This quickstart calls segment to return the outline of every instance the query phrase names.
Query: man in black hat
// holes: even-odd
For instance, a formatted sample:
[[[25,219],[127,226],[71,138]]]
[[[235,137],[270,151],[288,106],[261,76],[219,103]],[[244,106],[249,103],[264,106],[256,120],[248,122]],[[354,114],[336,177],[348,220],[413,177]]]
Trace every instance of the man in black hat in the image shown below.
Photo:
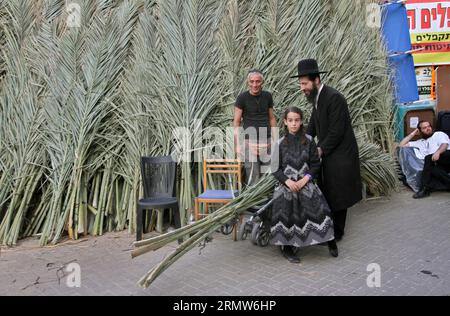
[[[300,60],[298,67],[298,75],[291,78],[299,78],[300,88],[308,100],[313,106],[313,111],[310,119],[307,133],[313,137],[317,136],[319,155],[322,159],[322,173],[319,183],[332,211],[334,224],[335,240],[340,241],[344,236],[347,214],[347,210],[362,199],[362,186],[360,172],[360,164],[358,147],[352,126],[347,103],[345,97],[335,89],[322,84],[320,75],[328,72],[320,71],[316,60],[312,59]],[[330,253],[338,250],[335,241],[329,243]]]

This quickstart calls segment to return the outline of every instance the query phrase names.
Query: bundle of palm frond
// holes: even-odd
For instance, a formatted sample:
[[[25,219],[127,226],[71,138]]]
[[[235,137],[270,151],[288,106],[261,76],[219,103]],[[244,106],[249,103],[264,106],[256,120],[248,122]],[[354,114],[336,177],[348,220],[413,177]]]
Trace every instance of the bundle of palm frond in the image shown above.
[[[133,27],[136,22],[139,7],[134,2],[125,1],[109,15],[104,14],[104,8],[90,1],[83,1],[82,12],[91,12],[90,18],[85,16],[83,28],[68,28],[54,38],[55,34],[50,30],[43,30],[38,39],[41,50],[41,60],[48,61],[48,66],[39,62],[35,68],[44,67],[39,73],[49,90],[45,102],[47,129],[45,134],[52,167],[49,176],[53,188],[49,214],[46,219],[41,240],[42,244],[46,244],[48,239],[52,238],[54,243],[58,240],[66,227],[71,237],[76,238],[79,233],[88,233],[88,212],[93,210],[93,235],[102,234],[105,215],[109,210],[112,200],[110,194],[114,185],[113,168],[112,164],[119,152],[114,139],[105,139],[104,132],[110,128],[109,116],[114,109],[114,105],[121,83],[119,79],[129,52]],[[91,210],[88,207],[88,195],[94,195]],[[103,144],[99,149],[98,144]]]
[[[21,237],[40,235],[42,245],[59,240],[67,230],[73,239],[82,234],[100,235],[105,231],[128,229],[134,231],[136,201],[141,196],[139,162],[140,156],[176,153],[183,158],[178,184],[178,196],[181,204],[182,222],[186,223],[194,197],[202,188],[201,168],[191,160],[208,146],[221,145],[225,140],[205,141],[212,126],[222,130],[232,125],[233,101],[245,87],[246,72],[251,68],[260,68],[266,75],[265,88],[274,94],[276,112],[279,116],[288,105],[302,106],[307,118],[311,109],[301,95],[295,80],[290,79],[300,58],[316,57],[324,70],[333,70],[323,81],[340,90],[348,99],[353,122],[361,137],[364,181],[372,194],[388,194],[393,187],[394,162],[389,155],[377,157],[378,148],[391,153],[393,135],[391,121],[392,90],[388,75],[388,66],[379,31],[368,27],[363,12],[368,1],[284,0],[230,0],[76,1],[80,7],[80,27],[70,27],[67,22],[75,13],[67,13],[66,0],[0,0],[0,152],[0,243],[13,245]],[[173,133],[179,129],[186,131],[180,139]]]
[[[195,150],[202,147],[201,140],[204,129],[211,123],[210,118],[221,111],[222,97],[227,93],[217,81],[221,76],[221,66],[216,61],[219,52],[214,40],[223,14],[224,2],[210,0],[202,1],[198,0],[184,1],[171,0],[159,1],[143,13],[148,24],[139,29],[138,36],[149,40],[138,42],[143,45],[135,48],[146,52],[144,60],[137,54],[139,63],[136,64],[139,76],[134,76],[133,87],[139,87],[139,91],[135,91],[139,102],[148,106],[148,114],[152,123],[154,135],[158,137],[162,153],[168,154],[177,145],[179,155],[184,158],[181,164],[181,179],[179,191],[180,206],[182,223],[186,223],[187,215],[186,211],[192,208],[192,200],[195,195],[192,174],[191,157]],[[188,130],[190,136],[177,143],[173,138],[173,132],[178,129]],[[147,78],[143,82],[140,78]]]
[[[178,259],[196,246],[202,242],[207,242],[211,235],[223,225],[240,216],[239,215],[252,206],[260,204],[268,199],[272,194],[276,180],[270,175],[264,177],[256,184],[252,187],[250,187],[234,200],[207,217],[192,224],[167,234],[163,235],[143,241],[134,243],[137,248],[132,254],[133,257],[137,257],[151,251],[155,251],[169,243],[184,238],[188,238],[182,244],[159,264],[145,275],[139,282],[140,286],[147,287],[163,272]]]
[[[81,1],[82,25],[78,27],[67,27],[67,17],[60,14],[65,3],[58,1],[46,1],[37,4],[33,1],[9,1],[7,5],[12,27],[6,32],[6,39],[8,74],[1,87],[2,121],[9,122],[3,127],[1,155],[2,160],[1,185],[2,208],[7,207],[0,228],[0,237],[3,244],[14,245],[20,235],[39,234],[43,245],[52,240],[56,243],[66,229],[74,239],[79,234],[101,234],[105,226],[114,229],[113,198],[119,200],[119,195],[128,200],[135,200],[135,195],[131,199],[117,189],[120,185],[114,172],[121,145],[117,143],[121,136],[110,122],[111,114],[116,108],[123,69],[129,55],[132,32],[138,17],[139,5],[131,1],[123,1],[121,5]],[[31,200],[35,193],[41,197],[38,207],[33,208]],[[47,182],[36,192],[44,173]],[[29,222],[30,226],[22,228],[23,222]],[[26,212],[29,211],[29,218],[25,221]],[[117,222],[125,221],[119,215]],[[111,192],[118,192],[116,197]]]
[[[398,177],[397,170],[392,167],[392,157],[389,153],[384,153],[379,145],[367,142],[359,135],[357,136],[361,163],[361,176],[363,183],[369,186],[367,190],[374,193],[374,195],[379,196],[386,192],[391,192],[397,188],[398,182]]]
[[[45,162],[45,151],[41,144],[42,136],[40,132],[44,122],[42,109],[38,104],[39,89],[33,88],[33,78],[27,68],[29,64],[26,58],[26,51],[30,42],[30,35],[34,31],[35,23],[32,1],[16,1],[7,3],[10,16],[9,27],[4,29],[5,43],[4,48],[8,57],[5,61],[6,77],[1,81],[0,108],[1,123],[0,150],[0,211],[0,239],[1,244],[14,245],[19,237],[29,207],[42,179]]]
[[[225,104],[232,105],[237,94],[245,88],[246,69],[258,67],[266,74],[266,88],[274,93],[277,114],[280,114],[287,105],[300,105],[308,115],[312,109],[301,96],[295,80],[290,80],[289,76],[293,74],[296,62],[301,58],[316,57],[323,68],[331,71],[324,81],[340,90],[348,99],[353,122],[360,136],[362,175],[370,194],[385,194],[391,192],[396,186],[394,163],[390,153],[380,154],[381,148],[389,152],[392,147],[391,117],[392,89],[389,78],[385,52],[378,30],[369,28],[365,16],[361,15],[369,1],[354,2],[314,0],[296,1],[281,1],[273,0],[240,2],[236,0],[229,0],[226,7],[227,13],[220,26],[217,39],[221,61],[217,65],[223,65],[221,83],[227,86],[227,93],[223,95]],[[233,204],[224,207],[209,218],[186,228],[169,234],[138,243],[134,255],[140,255],[148,251],[155,250],[180,237],[195,233],[172,254],[140,280],[140,285],[146,287],[171,264],[197,244],[204,241],[207,236],[223,223],[222,217],[233,213]],[[171,43],[178,42],[176,35],[164,39]],[[171,13],[177,17],[176,21],[184,18],[175,10]],[[195,9],[195,7],[185,4],[184,9]],[[162,104],[169,104],[166,100],[160,99]],[[252,187],[246,193],[251,194]]]
[[[4,27],[1,27],[0,30],[0,81],[1,83],[3,76],[4,78],[5,70],[4,57],[3,53],[4,51],[4,47],[6,40],[5,31]],[[4,0],[0,0],[0,25],[8,25],[8,18],[4,3],[7,2]]]

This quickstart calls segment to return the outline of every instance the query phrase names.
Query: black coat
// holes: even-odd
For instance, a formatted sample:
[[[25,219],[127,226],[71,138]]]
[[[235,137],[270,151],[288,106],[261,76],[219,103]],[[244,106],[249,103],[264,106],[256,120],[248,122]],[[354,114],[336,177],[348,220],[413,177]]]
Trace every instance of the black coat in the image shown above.
[[[318,136],[318,142],[317,146],[323,150],[321,188],[333,212],[349,208],[354,205],[362,199],[362,187],[360,171],[360,164],[358,148],[354,132],[352,127],[347,103],[345,97],[336,90],[328,86],[324,86],[319,97],[317,110],[314,108],[308,128],[308,134],[314,137]]]

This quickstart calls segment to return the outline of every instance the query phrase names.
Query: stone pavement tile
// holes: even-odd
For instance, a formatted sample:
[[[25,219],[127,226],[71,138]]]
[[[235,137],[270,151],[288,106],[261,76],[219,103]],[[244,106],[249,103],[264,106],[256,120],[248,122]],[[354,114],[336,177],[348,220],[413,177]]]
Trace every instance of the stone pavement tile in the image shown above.
[[[244,280],[243,279],[240,283],[240,286],[244,289],[252,288],[257,286],[260,284],[260,280],[259,280],[258,276],[252,277],[250,274],[249,277]]]
[[[298,288],[300,289],[304,287],[314,287],[315,285],[314,281],[302,276],[300,277],[296,277],[291,283],[291,287],[294,288]]]
[[[230,236],[214,235],[214,241],[199,254],[199,249],[193,249],[165,272],[146,290],[140,289],[136,284],[140,277],[174,250],[175,244],[132,260],[129,251],[132,247],[133,237],[125,233],[110,234],[73,244],[65,244],[51,248],[37,248],[30,242],[27,246],[1,252],[0,260],[0,295],[132,295],[143,296],[166,295],[197,295],[204,296],[218,294],[222,296],[239,295],[371,295],[448,295],[450,291],[450,260],[448,235],[450,202],[447,195],[433,194],[433,199],[421,204],[411,200],[409,192],[400,192],[389,199],[362,203],[350,210],[348,231],[343,241],[339,244],[340,256],[337,260],[330,258],[326,247],[309,247],[301,251],[302,265],[290,265],[281,255],[277,247],[260,248],[247,241],[233,242]],[[82,288],[70,289],[58,285],[55,271],[48,271],[47,263],[61,265],[76,259],[82,269]],[[370,289],[365,281],[369,275],[366,267],[371,263],[380,263],[382,271],[382,289]],[[44,280],[53,281],[21,290],[25,286],[34,283],[39,276]],[[429,271],[438,278],[420,272]]]
[[[230,296],[237,296],[235,295],[241,296],[245,296],[256,297],[267,296],[263,292],[257,289],[249,291],[240,293],[238,294],[234,293]]]
[[[432,289],[428,295],[433,296],[450,296],[450,289],[449,282],[445,282],[445,281],[441,283],[440,286],[436,286],[436,287]]]
[[[302,286],[300,287],[291,287],[293,297],[294,296],[299,295],[301,295],[297,293],[306,293],[303,295],[308,296],[317,296],[320,290],[316,288],[307,286]]]
[[[146,289],[138,289],[140,290],[136,292],[136,296],[167,296],[168,294],[164,291],[155,286],[150,287],[152,288]]]
[[[337,293],[340,292],[340,289],[332,286],[326,286],[322,288],[321,288],[318,293],[321,296],[329,296]]]

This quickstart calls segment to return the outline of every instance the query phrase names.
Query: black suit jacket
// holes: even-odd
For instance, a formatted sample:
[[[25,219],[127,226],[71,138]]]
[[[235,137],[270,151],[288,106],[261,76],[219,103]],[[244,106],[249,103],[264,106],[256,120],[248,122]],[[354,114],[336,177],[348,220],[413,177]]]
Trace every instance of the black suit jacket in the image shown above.
[[[345,97],[336,90],[328,86],[324,86],[319,97],[318,106],[313,111],[308,128],[308,134],[318,138],[318,146],[323,150],[321,187],[325,196],[333,211],[337,211],[349,208],[358,202],[362,199],[362,186],[361,182],[359,152],[354,132],[352,126],[347,103]]]

